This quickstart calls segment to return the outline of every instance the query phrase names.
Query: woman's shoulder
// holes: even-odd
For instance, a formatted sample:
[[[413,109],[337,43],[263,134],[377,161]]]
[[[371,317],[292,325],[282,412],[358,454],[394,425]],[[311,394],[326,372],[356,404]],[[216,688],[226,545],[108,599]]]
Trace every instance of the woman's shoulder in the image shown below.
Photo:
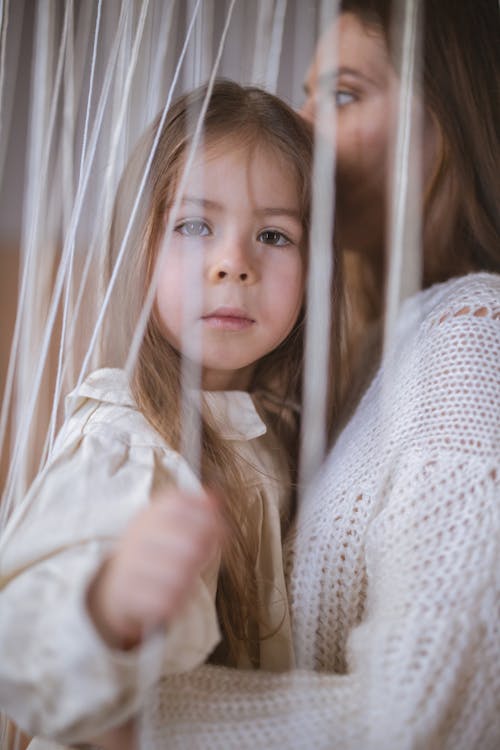
[[[445,322],[448,318],[470,316],[495,320],[500,319],[500,274],[484,272],[480,272],[450,279],[440,284],[436,284],[412,297],[403,308],[403,316],[418,312],[420,321],[425,326],[431,326]]]
[[[395,350],[408,356],[416,352],[418,357],[427,356],[432,352],[445,358],[448,353],[456,363],[468,354],[476,360],[482,352],[492,348],[498,349],[500,342],[500,274],[484,273],[471,274],[451,279],[422,291],[407,300],[402,306],[395,341]]]
[[[417,293],[403,303],[393,338],[384,347],[389,356],[385,358],[386,367],[392,360],[392,353],[400,360],[427,358],[431,355],[451,365],[461,363],[469,354],[477,363],[488,349],[498,351],[500,344],[500,274],[482,272],[454,278]]]
[[[500,437],[500,374],[498,368],[500,349],[500,274],[477,273],[451,280],[431,288],[412,299],[408,308],[407,329],[395,348],[395,358],[387,358],[386,382],[391,384],[389,391],[399,419],[404,413],[407,417],[408,429],[418,434],[420,443],[427,445],[433,444],[445,447],[452,444],[463,446],[475,444],[479,453],[497,454]]]

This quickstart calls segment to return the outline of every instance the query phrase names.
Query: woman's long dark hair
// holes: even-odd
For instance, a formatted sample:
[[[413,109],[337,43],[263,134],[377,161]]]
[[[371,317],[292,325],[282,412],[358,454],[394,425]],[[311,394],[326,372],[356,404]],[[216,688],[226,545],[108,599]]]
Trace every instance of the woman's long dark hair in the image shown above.
[[[422,78],[424,106],[436,125],[441,142],[437,161],[430,184],[426,185],[424,212],[424,264],[423,285],[427,286],[473,270],[500,271],[500,14],[498,0],[422,0],[420,5],[422,29]],[[381,31],[397,71],[402,30],[393,21],[394,12],[402,10],[400,4],[390,0],[342,0],[340,12],[352,12],[365,24]]]

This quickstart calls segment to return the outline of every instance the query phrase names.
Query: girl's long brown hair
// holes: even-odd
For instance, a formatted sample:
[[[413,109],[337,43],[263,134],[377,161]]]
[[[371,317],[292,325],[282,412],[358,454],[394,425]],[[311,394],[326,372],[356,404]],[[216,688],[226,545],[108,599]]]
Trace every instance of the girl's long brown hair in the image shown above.
[[[499,0],[423,0],[420,4],[422,29],[422,72],[424,105],[437,127],[441,147],[433,175],[425,193],[423,233],[424,256],[423,287],[475,270],[500,271],[500,17]],[[401,32],[393,22],[393,14],[400,8],[394,0],[341,0],[341,11],[354,13],[367,25],[383,34],[396,69],[400,54]],[[364,273],[369,272],[364,285],[370,302],[371,317],[379,317],[383,310],[380,268],[370,273],[368,258],[359,258]]]
[[[202,413],[202,442],[201,481],[217,490],[227,528],[217,592],[217,609],[224,637],[224,659],[234,664],[243,648],[251,658],[256,647],[248,624],[259,618],[260,609],[255,569],[255,555],[258,548],[255,529],[247,522],[246,489],[237,457]],[[219,81],[214,86],[204,120],[203,145],[210,148],[224,143],[224,148],[264,146],[293,172],[299,194],[304,235],[303,254],[307,266],[312,150],[312,134],[309,126],[286,104],[274,96],[256,88],[244,88],[230,81]],[[166,216],[171,205],[207,89],[202,87],[178,100],[169,112],[158,142],[148,177],[146,195],[141,204],[127,247],[127,262],[121,278],[121,291],[117,290],[118,305],[129,307],[129,323],[123,320],[122,331],[128,340],[151,277],[164,232]],[[180,355],[165,339],[153,307],[139,354],[133,378],[132,387],[138,407],[168,444],[179,451],[181,443],[181,418],[180,414],[181,368]],[[301,402],[304,314],[303,310],[294,328],[283,343],[259,362],[251,386],[252,391],[275,384],[281,402]],[[121,181],[115,205],[109,256],[112,264],[120,246],[140,179],[158,127],[158,119],[148,131],[137,148]],[[330,377],[329,428],[333,424],[337,378],[334,371],[340,361],[337,352],[340,342],[336,329],[341,327],[340,277],[337,273],[333,307],[333,321]],[[290,431],[289,420],[274,418],[269,413],[268,418],[287,446],[292,474],[297,461],[298,425]],[[142,292],[134,307],[134,291],[138,287]]]

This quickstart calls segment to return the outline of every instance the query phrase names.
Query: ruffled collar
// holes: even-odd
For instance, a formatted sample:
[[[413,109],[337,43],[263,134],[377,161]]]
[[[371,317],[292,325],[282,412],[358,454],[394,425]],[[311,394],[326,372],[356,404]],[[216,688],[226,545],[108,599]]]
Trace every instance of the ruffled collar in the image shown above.
[[[223,439],[240,441],[253,439],[264,435],[268,429],[258,413],[251,395],[244,391],[204,391],[203,396],[209,412],[209,417],[220,435]],[[130,390],[128,378],[124,370],[116,368],[103,368],[90,374],[84,382],[67,396],[66,403],[67,413],[71,413],[76,409],[83,399],[91,399],[99,402],[128,407],[137,408],[135,401]]]
[[[68,394],[66,398],[66,406],[67,410],[77,408],[76,405],[81,399],[91,399],[100,402],[124,406],[137,407],[131,392],[128,378],[124,370],[116,368],[102,368],[91,373],[81,385]]]
[[[264,435],[267,429],[265,424],[257,412],[254,402],[250,394],[244,391],[204,391],[204,399],[216,428],[222,438],[228,440],[250,440]]]

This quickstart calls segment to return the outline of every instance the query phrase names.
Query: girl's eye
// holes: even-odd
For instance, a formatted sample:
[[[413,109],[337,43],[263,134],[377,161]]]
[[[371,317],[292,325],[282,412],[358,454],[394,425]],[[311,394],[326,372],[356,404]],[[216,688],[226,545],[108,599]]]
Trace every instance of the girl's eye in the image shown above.
[[[263,243],[276,246],[283,246],[291,244],[291,240],[285,235],[281,232],[277,230],[268,229],[261,232],[258,236],[258,240]]]
[[[337,107],[341,108],[352,103],[356,101],[357,99],[356,95],[351,92],[344,90],[335,90],[335,101]]]
[[[193,219],[191,220],[186,220],[177,225],[175,231],[184,236],[191,237],[202,237],[210,235],[210,230],[207,224],[201,220]]]

